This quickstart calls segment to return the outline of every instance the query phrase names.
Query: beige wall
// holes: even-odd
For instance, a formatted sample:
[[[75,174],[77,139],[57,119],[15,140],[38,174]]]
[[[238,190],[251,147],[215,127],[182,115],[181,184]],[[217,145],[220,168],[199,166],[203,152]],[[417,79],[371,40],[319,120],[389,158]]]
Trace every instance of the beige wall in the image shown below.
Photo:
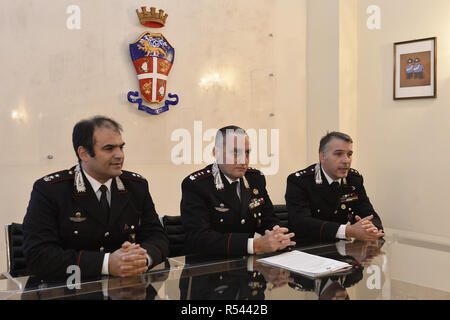
[[[178,215],[181,195],[180,184],[183,178],[193,171],[204,167],[206,163],[175,165],[171,158],[171,150],[180,142],[171,140],[172,133],[179,129],[186,129],[192,137],[192,161],[194,161],[194,121],[201,121],[201,135],[208,130],[233,123],[248,129],[279,129],[279,148],[272,153],[279,159],[277,174],[268,176],[268,188],[275,204],[284,202],[285,182],[288,174],[306,165],[306,0],[232,0],[222,1],[200,0],[154,0],[151,5],[165,10],[169,15],[166,26],[159,30],[175,48],[175,63],[168,80],[168,91],[179,95],[180,103],[158,117],[149,115],[127,101],[126,96],[128,91],[137,89],[137,81],[127,46],[147,29],[139,24],[135,11],[144,2],[125,0],[68,1],[40,0],[39,5],[33,0],[6,0],[0,2],[1,74],[0,99],[0,147],[3,152],[0,161],[0,224],[23,221],[33,182],[46,174],[73,166],[76,160],[71,144],[71,131],[77,120],[97,114],[105,114],[118,120],[124,127],[123,137],[127,144],[125,169],[139,172],[149,180],[151,193],[160,214]],[[76,4],[81,8],[81,30],[68,30],[66,23],[71,14],[66,13],[68,6]],[[201,79],[210,77],[217,72],[222,81],[210,86],[200,85]],[[0,246],[0,272],[6,268],[4,246]],[[201,142],[200,150],[211,144],[208,140]],[[260,162],[253,165],[259,168],[268,168]],[[16,110],[16,118],[11,117]]]
[[[309,0],[307,4],[308,11],[307,34],[307,148],[308,163],[318,162],[318,145],[321,137],[328,132],[337,130],[349,133],[356,141],[357,133],[357,5],[357,0]],[[357,151],[357,143],[353,148]]]
[[[307,157],[308,163],[313,163],[318,161],[318,145],[320,138],[328,131],[338,130],[339,124],[339,34],[339,0],[309,0],[307,4],[308,12],[307,31],[307,127]]]
[[[372,201],[382,216],[385,225],[392,228],[444,237],[450,242],[450,199],[449,186],[450,168],[449,164],[450,150],[450,93],[449,89],[450,65],[450,23],[448,17],[450,2],[445,0],[438,0],[425,2],[417,0],[375,1],[381,10],[381,29],[371,31],[366,26],[366,8],[375,2],[368,0],[359,0],[358,5],[358,149],[359,166],[365,177],[366,185]],[[393,43],[435,36],[438,40],[437,59],[437,99],[393,101]]]
[[[346,0],[309,0],[308,5],[308,35],[307,50],[308,54],[307,103],[308,122],[307,139],[308,161],[313,162],[317,157],[317,140],[328,130],[340,130],[351,134],[354,139],[354,154],[353,166],[363,173],[367,190],[372,202],[382,218],[385,226],[390,229],[398,229],[422,239],[424,234],[434,241],[450,242],[450,198],[447,184],[450,168],[448,164],[450,132],[449,127],[450,112],[447,101],[450,94],[447,89],[450,67],[448,60],[450,41],[450,26],[446,14],[449,10],[450,3],[444,0],[425,3],[417,0],[380,1]],[[393,42],[432,37],[438,37],[437,64],[438,99],[393,101]],[[381,29],[368,30],[367,22],[372,14],[365,11],[374,4],[381,9]]]

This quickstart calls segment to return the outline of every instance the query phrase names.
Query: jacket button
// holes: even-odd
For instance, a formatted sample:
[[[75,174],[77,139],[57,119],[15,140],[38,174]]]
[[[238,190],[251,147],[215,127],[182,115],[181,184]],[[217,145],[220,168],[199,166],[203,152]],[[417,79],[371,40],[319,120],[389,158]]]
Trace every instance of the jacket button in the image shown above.
[[[107,237],[108,237],[110,233],[108,232],[106,232],[104,236]]]
[[[220,219],[220,221],[222,224],[224,220],[222,219]]]
[[[101,252],[104,252],[104,247],[102,247],[98,250]]]
[[[245,219],[242,219],[241,222],[241,224],[245,224]]]
[[[75,230],[74,233],[74,235],[78,235],[78,231]]]

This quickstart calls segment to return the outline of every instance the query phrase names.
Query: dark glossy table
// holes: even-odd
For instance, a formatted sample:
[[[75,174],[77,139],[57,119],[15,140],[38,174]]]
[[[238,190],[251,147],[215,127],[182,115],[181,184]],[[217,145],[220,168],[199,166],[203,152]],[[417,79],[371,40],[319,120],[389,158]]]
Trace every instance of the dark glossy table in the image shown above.
[[[341,241],[337,243],[315,244],[294,248],[302,251],[347,262],[353,265],[352,271],[314,279],[282,269],[261,264],[257,260],[268,255],[262,255],[226,258],[216,257],[204,257],[196,255],[171,258],[141,276],[121,279],[112,277],[83,280],[79,283],[67,281],[41,281],[31,277],[7,278],[0,281],[0,299],[19,300],[45,300],[49,299],[80,300],[92,299],[109,300],[143,299],[156,300],[312,300],[324,299],[376,300],[425,299],[450,300],[450,245],[423,241],[398,236],[394,234],[376,243],[350,242]]]

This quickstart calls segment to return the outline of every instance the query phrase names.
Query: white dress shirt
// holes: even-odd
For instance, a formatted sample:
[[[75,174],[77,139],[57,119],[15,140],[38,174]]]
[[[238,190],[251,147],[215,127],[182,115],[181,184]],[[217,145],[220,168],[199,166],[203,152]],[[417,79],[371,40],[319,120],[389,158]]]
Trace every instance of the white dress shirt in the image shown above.
[[[341,239],[347,239],[346,234],[346,225],[341,225],[338,230],[336,234],[336,238]],[[321,169],[324,174],[325,177],[330,185],[331,185],[332,182],[338,182],[340,186],[342,183],[342,179],[334,180],[330,177],[327,174],[323,168]]]

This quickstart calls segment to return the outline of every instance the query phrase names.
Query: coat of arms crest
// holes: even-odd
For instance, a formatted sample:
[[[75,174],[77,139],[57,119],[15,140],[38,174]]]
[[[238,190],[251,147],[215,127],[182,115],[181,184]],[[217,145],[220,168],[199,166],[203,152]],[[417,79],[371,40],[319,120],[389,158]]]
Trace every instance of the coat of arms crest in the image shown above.
[[[144,100],[150,103],[160,103],[164,100],[167,90],[167,79],[174,63],[175,51],[164,36],[159,33],[143,32],[137,40],[129,45],[131,57],[137,74],[141,94]],[[164,26],[167,16],[162,9],[157,14],[155,8],[150,8],[150,12],[144,7],[142,7],[142,12],[136,11],[142,25],[156,28]],[[175,101],[166,100],[164,106],[155,109],[142,105],[142,98],[134,99],[130,97],[138,97],[140,93],[131,91],[128,94],[128,101],[139,104],[139,109],[147,112],[151,114],[160,114],[168,110],[170,105],[176,105],[179,97],[175,94],[168,94],[169,99],[175,98]]]

